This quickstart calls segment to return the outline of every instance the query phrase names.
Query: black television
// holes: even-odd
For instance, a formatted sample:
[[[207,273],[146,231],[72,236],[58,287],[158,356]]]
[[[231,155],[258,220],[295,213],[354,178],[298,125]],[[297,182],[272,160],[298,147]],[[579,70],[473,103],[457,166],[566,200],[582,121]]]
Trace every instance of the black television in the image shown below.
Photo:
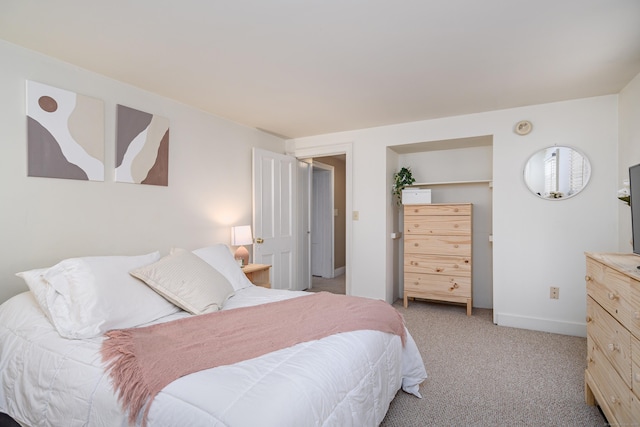
[[[640,255],[640,164],[639,164],[629,167],[629,179],[631,200],[630,201],[631,207],[632,229],[632,240],[633,252],[638,255]]]

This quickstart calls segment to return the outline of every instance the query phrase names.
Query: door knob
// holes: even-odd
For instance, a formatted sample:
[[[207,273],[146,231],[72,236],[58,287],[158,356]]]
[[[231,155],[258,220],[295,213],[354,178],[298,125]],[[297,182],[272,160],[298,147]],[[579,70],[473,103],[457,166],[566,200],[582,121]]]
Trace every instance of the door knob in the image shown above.
[[[256,238],[255,242],[258,244],[261,244],[265,241],[261,238]]]

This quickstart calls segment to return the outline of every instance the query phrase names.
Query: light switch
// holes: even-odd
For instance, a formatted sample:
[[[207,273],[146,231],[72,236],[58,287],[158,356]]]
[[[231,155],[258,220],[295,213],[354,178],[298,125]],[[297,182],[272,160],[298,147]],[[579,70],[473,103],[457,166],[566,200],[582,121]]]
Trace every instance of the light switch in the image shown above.
[[[353,211],[352,218],[355,221],[359,220],[359,211]]]
[[[337,218],[338,214],[338,209],[334,209],[334,216],[336,216]]]

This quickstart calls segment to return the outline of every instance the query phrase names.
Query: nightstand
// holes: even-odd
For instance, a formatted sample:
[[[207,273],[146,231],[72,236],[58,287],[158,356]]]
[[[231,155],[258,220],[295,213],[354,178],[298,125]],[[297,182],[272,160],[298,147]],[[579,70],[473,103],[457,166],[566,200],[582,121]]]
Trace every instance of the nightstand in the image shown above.
[[[271,287],[270,280],[270,271],[271,265],[259,264],[248,264],[242,268],[243,271],[247,277],[254,285],[269,288]]]

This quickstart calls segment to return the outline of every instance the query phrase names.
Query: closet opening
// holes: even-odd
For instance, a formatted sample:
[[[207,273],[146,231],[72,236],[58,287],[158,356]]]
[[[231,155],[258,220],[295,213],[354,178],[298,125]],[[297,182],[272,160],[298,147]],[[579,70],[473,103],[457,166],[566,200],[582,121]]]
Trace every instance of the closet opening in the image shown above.
[[[387,168],[391,171],[396,171],[403,167],[410,167],[416,180],[414,187],[431,189],[431,203],[473,203],[472,236],[472,273],[473,307],[493,309],[492,205],[493,136],[488,135],[474,137],[423,142],[388,147]],[[402,206],[391,209],[392,234],[401,235],[391,246],[394,280],[394,299],[402,298],[404,291],[404,253],[402,232],[404,221]]]

